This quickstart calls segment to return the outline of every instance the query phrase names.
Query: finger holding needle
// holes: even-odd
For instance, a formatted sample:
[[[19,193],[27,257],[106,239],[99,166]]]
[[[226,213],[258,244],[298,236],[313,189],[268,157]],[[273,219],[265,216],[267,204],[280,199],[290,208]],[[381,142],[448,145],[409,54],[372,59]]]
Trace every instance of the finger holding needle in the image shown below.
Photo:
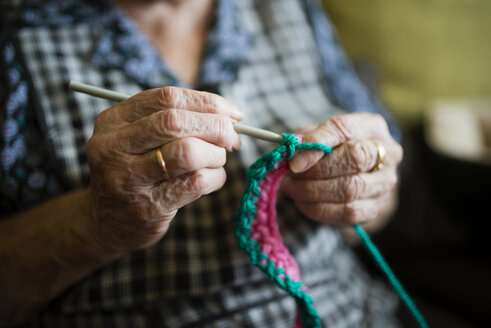
[[[72,90],[90,95],[97,97],[119,102],[123,101],[131,97],[131,96],[118,92],[74,81],[69,81],[69,88]],[[234,123],[234,130],[238,133],[250,136],[255,138],[273,142],[280,142],[284,139],[281,135],[274,132],[250,126],[238,123]]]

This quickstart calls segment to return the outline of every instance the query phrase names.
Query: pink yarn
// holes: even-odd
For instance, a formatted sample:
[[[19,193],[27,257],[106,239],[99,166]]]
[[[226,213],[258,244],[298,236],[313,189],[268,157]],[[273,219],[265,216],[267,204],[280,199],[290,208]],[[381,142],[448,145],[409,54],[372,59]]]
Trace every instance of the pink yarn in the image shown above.
[[[330,154],[333,150],[328,146],[317,143],[299,144],[299,140],[292,135],[283,134],[284,139],[281,145],[264,155],[253,164],[247,173],[248,182],[242,198],[238,212],[239,220],[236,225],[236,236],[240,246],[249,255],[251,262],[262,270],[269,278],[295,298],[297,305],[295,327],[307,326],[305,327],[321,327],[321,318],[314,306],[312,297],[307,293],[307,289],[301,280],[299,267],[283,243],[276,220],[276,195],[281,180],[289,170],[288,162],[285,158],[290,158],[296,150],[316,149],[321,150],[326,154]],[[378,265],[382,270],[421,327],[429,327],[418,309],[367,234],[359,225],[355,224],[354,228]]]
[[[284,244],[279,231],[279,227],[276,218],[276,208],[277,194],[282,178],[290,171],[288,159],[284,159],[276,164],[275,169],[268,172],[265,178],[260,182],[259,186],[261,193],[256,202],[257,210],[255,218],[251,225],[251,238],[257,241],[262,247],[262,252],[267,255],[270,261],[274,263],[276,267],[282,268],[289,277],[294,281],[300,281],[301,277],[300,270],[294,258]],[[299,142],[302,142],[302,136],[297,136]]]
[[[276,206],[277,193],[281,180],[289,170],[287,159],[277,163],[275,170],[268,172],[266,176],[261,182],[259,186],[261,193],[256,203],[257,209],[255,219],[251,225],[251,238],[257,241],[262,247],[262,252],[267,255],[270,261],[274,263],[276,267],[283,268],[286,274],[288,274],[293,281],[297,281],[301,280],[299,268],[295,260],[283,243],[276,218]]]
[[[253,264],[259,267],[269,278],[295,298],[297,305],[294,327],[301,328],[303,323],[307,327],[320,327],[320,317],[313,305],[313,300],[308,293],[308,289],[301,279],[300,270],[294,258],[284,244],[278,226],[276,209],[277,193],[282,179],[289,170],[289,159],[297,149],[321,149],[329,154],[330,148],[322,145],[306,144],[298,145],[302,138],[284,134],[285,139],[279,147],[264,155],[252,165],[247,173],[248,184],[242,198],[238,213],[239,221],[236,226],[236,235],[240,245],[249,255]]]

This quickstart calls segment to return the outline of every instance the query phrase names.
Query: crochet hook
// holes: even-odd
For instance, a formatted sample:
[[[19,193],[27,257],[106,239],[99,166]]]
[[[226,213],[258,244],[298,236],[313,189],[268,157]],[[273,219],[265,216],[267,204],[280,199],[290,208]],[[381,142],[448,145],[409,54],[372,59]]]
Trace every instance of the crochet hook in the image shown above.
[[[130,98],[130,96],[125,94],[110,90],[101,88],[87,84],[73,81],[70,81],[68,86],[71,90],[83,93],[97,97],[119,102]],[[254,127],[239,123],[234,123],[234,130],[238,133],[250,136],[255,138],[273,142],[280,142],[284,139],[281,135],[270,131]]]

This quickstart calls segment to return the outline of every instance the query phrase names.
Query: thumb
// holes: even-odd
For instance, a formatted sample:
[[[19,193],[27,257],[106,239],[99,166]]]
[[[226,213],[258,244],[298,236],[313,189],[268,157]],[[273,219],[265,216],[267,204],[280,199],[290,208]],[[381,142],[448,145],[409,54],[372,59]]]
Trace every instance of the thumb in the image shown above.
[[[338,129],[334,128],[329,120],[320,125],[314,130],[298,138],[299,142],[312,143],[320,143],[332,147],[334,147],[346,141],[345,137]],[[325,153],[320,150],[301,150],[289,161],[290,170],[294,173],[301,173],[306,171],[315,165],[318,161],[324,157]]]
[[[320,143],[334,148],[349,140],[355,139],[374,138],[385,138],[390,134],[386,123],[382,116],[377,114],[365,113],[353,113],[351,114],[346,114],[333,117],[319,125],[315,130],[305,134],[303,142],[314,143]],[[300,152],[294,156],[290,163],[290,169],[295,173],[299,173],[304,172],[316,164],[325,154],[321,151],[314,151],[310,150]]]
[[[322,150],[301,150],[290,160],[289,165],[291,171],[296,174],[301,173],[306,171],[316,164],[325,154]]]

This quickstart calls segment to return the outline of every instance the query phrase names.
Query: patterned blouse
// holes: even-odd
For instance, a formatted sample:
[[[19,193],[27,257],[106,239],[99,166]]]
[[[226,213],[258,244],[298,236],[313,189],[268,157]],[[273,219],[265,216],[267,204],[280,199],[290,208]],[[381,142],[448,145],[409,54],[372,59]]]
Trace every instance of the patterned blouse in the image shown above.
[[[106,0],[26,0],[8,1],[2,13],[0,75],[2,86],[0,90],[0,212],[5,215],[36,204],[66,191],[87,185],[89,178],[84,146],[92,131],[93,122],[98,113],[112,104],[107,101],[74,94],[65,89],[68,80],[73,79],[133,94],[145,89],[165,85],[188,87],[177,79],[149,41],[126,14]],[[239,154],[230,156],[226,169],[230,180],[222,191],[182,209],[169,233],[155,247],[128,255],[91,275],[65,292],[34,322],[33,326],[66,327],[235,326],[292,326],[295,305],[252,267],[234,243],[231,227],[243,184],[243,169],[269,146],[246,139]],[[399,133],[390,116],[357,78],[317,0],[217,0],[212,28],[208,38],[196,89],[217,92],[246,108],[246,123],[285,132],[303,124],[313,123],[344,112],[365,111],[380,113],[388,120],[393,134],[398,139]],[[333,228],[306,220],[291,206],[281,205],[278,213],[285,228],[285,241],[298,260],[317,305],[326,325],[344,327],[393,326],[394,297],[381,283],[374,281],[367,275]],[[326,250],[324,256],[314,260],[318,249]]]

